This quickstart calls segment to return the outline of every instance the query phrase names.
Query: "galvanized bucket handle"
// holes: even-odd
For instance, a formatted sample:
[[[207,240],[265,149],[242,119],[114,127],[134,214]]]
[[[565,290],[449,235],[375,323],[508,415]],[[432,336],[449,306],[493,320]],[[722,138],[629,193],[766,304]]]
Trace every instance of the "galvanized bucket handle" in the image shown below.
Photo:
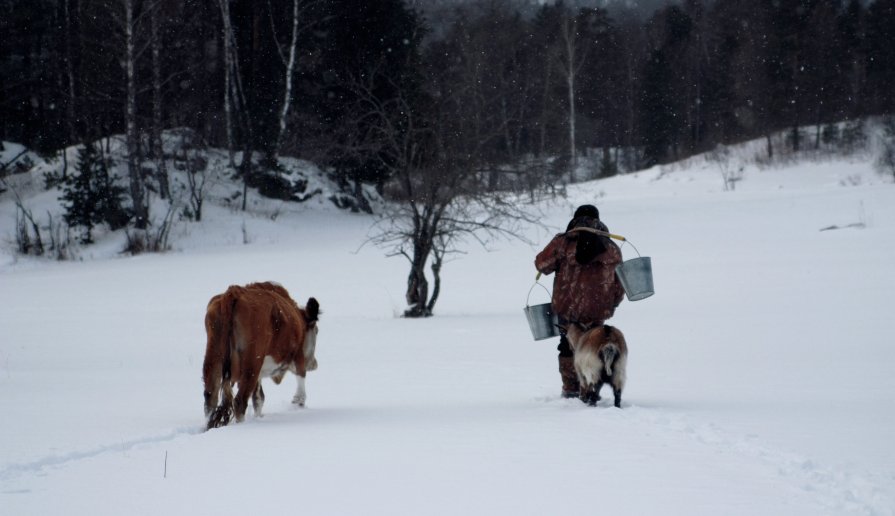
[[[586,232],[618,240],[623,242],[622,247],[626,243],[630,245],[635,251],[639,257],[641,256],[635,245],[629,241],[626,237],[595,229],[586,227],[578,227],[567,231],[567,233],[582,232]]]
[[[549,291],[545,286],[541,284],[536,279],[536,281],[532,286],[528,292],[527,298],[526,301],[526,308],[530,306],[529,302],[531,293],[535,286],[539,286],[544,289],[547,293],[549,298],[551,295],[550,291]],[[540,277],[540,273],[539,272],[538,277]]]

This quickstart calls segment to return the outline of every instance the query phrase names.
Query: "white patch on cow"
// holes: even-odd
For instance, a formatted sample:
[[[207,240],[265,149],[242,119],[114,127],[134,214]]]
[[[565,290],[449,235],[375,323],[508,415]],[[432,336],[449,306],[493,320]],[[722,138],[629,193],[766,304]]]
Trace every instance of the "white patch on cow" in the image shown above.
[[[313,327],[308,329],[305,336],[303,351],[307,371],[312,371],[317,369],[317,362],[315,357],[316,343],[318,328],[316,324]]]
[[[265,356],[259,374],[260,378],[261,377],[273,376],[274,372],[280,369],[280,364],[274,361],[273,357],[269,356]]]
[[[306,397],[307,397],[305,387],[305,378],[301,376],[297,376],[298,382],[296,393],[293,399],[293,403],[298,405],[301,407],[305,407]]]
[[[283,364],[277,363],[270,355],[264,356],[264,360],[259,373],[259,378],[270,377],[272,378],[275,384],[279,384],[282,380],[286,372],[292,369],[289,364]]]

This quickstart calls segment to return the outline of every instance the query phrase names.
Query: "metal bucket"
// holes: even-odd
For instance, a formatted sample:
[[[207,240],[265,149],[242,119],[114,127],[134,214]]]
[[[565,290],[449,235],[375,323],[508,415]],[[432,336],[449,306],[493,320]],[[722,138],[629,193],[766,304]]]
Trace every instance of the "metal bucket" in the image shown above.
[[[553,312],[551,303],[528,306],[528,299],[524,311],[534,340],[541,340],[557,336],[559,335],[559,328],[557,327],[558,319],[555,313]],[[545,289],[547,289],[538,283],[534,283]],[[534,286],[529,291],[529,297]]]
[[[629,301],[638,301],[649,297],[654,294],[653,278],[651,267],[651,261],[649,257],[638,257],[623,262],[616,267],[616,273],[622,284]]]

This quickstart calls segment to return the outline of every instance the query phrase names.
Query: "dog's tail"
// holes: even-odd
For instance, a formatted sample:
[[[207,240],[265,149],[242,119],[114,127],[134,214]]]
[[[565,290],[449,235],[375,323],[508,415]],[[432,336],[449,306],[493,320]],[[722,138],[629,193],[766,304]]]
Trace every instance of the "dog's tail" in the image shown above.
[[[604,366],[604,370],[608,376],[613,376],[613,367],[616,359],[619,355],[619,350],[615,343],[611,343],[601,347],[599,354]]]
[[[620,352],[618,346],[614,343],[610,342],[601,348],[599,353],[604,365],[604,370],[608,376],[612,376],[613,372],[612,370],[614,363]],[[612,337],[613,327],[608,325],[604,325],[603,329],[606,340]]]

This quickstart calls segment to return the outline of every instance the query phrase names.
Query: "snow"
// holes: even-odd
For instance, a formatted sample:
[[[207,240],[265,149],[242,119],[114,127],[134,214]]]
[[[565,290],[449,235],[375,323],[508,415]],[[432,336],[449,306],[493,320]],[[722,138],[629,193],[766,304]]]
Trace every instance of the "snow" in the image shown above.
[[[247,215],[213,196],[202,223],[177,223],[169,254],[120,256],[121,235],[106,234],[71,262],[16,258],[6,246],[0,258],[0,514],[173,515],[296,512],[313,515],[378,514],[475,515],[613,514],[750,515],[895,514],[895,331],[891,323],[895,254],[895,184],[873,170],[870,159],[834,159],[764,168],[748,163],[734,191],[724,191],[718,167],[700,160],[570,187],[567,198],[539,204],[549,229],[530,227],[529,237],[540,245],[496,241],[489,250],[474,247],[444,268],[442,296],[432,319],[401,319],[407,263],[364,243],[373,219],[336,209],[321,196],[305,204],[256,202]],[[596,203],[610,229],[631,239],[641,254],[652,258],[657,295],[639,302],[624,302],[611,322],[625,332],[631,351],[622,410],[611,407],[609,392],[595,409],[560,397],[554,340],[532,341],[522,310],[534,278],[533,256],[567,221],[576,204]],[[313,294],[323,309],[317,352],[320,368],[308,375],[308,408],[293,407],[294,378],[277,387],[266,382],[265,417],[203,433],[201,367],[204,351],[204,309],[209,298],[232,284],[277,280],[302,304]],[[0,200],[0,238],[12,239],[15,207],[7,192]],[[59,194],[32,188],[25,202],[41,215]]]

